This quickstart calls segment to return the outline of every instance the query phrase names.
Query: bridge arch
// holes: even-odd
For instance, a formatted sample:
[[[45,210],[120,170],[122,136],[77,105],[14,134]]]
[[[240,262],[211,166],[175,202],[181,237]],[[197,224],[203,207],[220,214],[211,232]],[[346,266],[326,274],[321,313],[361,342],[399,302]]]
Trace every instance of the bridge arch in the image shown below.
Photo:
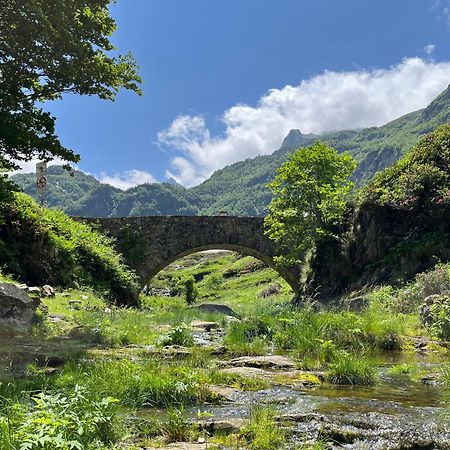
[[[83,219],[87,222],[98,226],[101,230],[115,239],[117,248],[124,256],[125,260],[137,273],[143,286],[160,271],[175,260],[196,252],[214,249],[230,250],[257,258],[276,271],[287,281],[297,297],[299,293],[298,273],[294,270],[283,269],[275,265],[274,258],[278,253],[276,245],[264,233],[263,218],[253,217],[206,216],[152,216],[145,217],[108,218],[102,219]]]

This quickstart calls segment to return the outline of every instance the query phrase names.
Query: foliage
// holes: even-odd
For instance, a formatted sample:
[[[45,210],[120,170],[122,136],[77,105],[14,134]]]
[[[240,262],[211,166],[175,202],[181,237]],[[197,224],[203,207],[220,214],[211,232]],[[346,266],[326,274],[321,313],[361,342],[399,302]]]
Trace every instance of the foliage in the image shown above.
[[[1,206],[1,213],[4,218],[4,223],[0,225],[0,264],[5,265],[9,273],[19,276],[25,281],[40,285],[47,284],[64,287],[70,287],[79,284],[90,286],[107,298],[126,304],[138,304],[136,276],[124,265],[121,257],[114,251],[111,240],[86,225],[71,219],[63,213],[39,207],[29,196],[17,193],[12,203],[6,203]]]
[[[123,192],[109,186],[97,184],[85,190],[85,195],[74,195],[79,190],[81,174],[75,171],[75,178],[53,176],[50,170],[48,196],[49,206],[59,208],[71,214],[90,216],[138,215],[199,214],[214,215],[225,209],[230,215],[249,216],[266,216],[271,198],[271,194],[266,185],[273,180],[276,168],[285,162],[291,153],[300,147],[312,145],[319,136],[305,135],[294,129],[285,141],[278,150],[269,155],[260,156],[233,164],[217,171],[207,180],[201,184],[190,189],[164,184],[143,185]],[[447,89],[424,110],[409,114],[380,127],[372,127],[357,131],[342,131],[327,133],[319,137],[326,144],[341,151],[347,150],[360,164],[351,178],[359,185],[364,184],[377,172],[393,164],[426,133],[449,120],[450,114],[450,89]],[[34,175],[20,175],[16,182],[31,195],[35,195]]]
[[[75,385],[74,391],[67,395],[56,393],[40,393],[32,398],[33,405],[17,403],[11,405],[0,414],[0,424],[2,449],[6,450],[19,448],[23,450],[50,450],[59,449],[64,450],[101,449],[105,447],[116,439],[116,409],[114,405],[117,401],[109,396],[98,401],[87,398],[85,389]]]
[[[269,206],[269,214],[265,219],[266,234],[272,239],[279,244],[285,255],[281,258],[282,262],[290,264],[305,260],[306,252],[314,247],[317,241],[331,234],[331,227],[339,223],[342,219],[347,207],[346,201],[353,185],[348,178],[355,168],[356,164],[350,155],[346,153],[340,154],[335,150],[317,141],[313,146],[299,149],[293,154],[288,159],[278,170],[274,181],[268,185],[274,196]]]
[[[417,312],[418,308],[422,305],[426,298],[431,295],[450,294],[450,265],[441,263],[436,265],[435,267],[427,271],[417,274],[414,279],[403,286],[398,287],[386,286],[382,286],[370,292],[369,297],[372,304],[377,304],[380,308],[389,310],[394,313],[401,313],[405,314]]]
[[[450,340],[450,296],[445,294],[441,295],[435,295],[432,303],[430,307],[430,317],[431,329],[434,335],[441,339]]]
[[[74,93],[84,95],[96,95],[103,99],[112,100],[121,87],[140,93],[138,85],[140,81],[136,64],[131,55],[114,55],[115,48],[109,39],[117,27],[108,10],[110,0],[56,0],[50,3],[33,0],[3,0],[0,7],[0,26],[2,33],[0,41],[0,138],[2,145],[0,160],[9,169],[17,168],[17,161],[27,161],[34,157],[45,160],[57,157],[67,161],[77,162],[79,158],[73,151],[63,147],[55,133],[55,118],[37,106],[42,102],[61,98],[64,93]]]
[[[190,327],[183,323],[174,327],[165,335],[161,336],[160,343],[163,346],[169,346],[174,345],[190,347],[194,345],[194,341],[192,335]]]
[[[422,138],[417,145],[393,166],[376,175],[372,181],[361,192],[362,201],[368,201],[390,206],[395,208],[412,210],[420,208],[427,210],[434,207],[450,205],[450,125],[442,125],[438,129]]]
[[[163,435],[168,443],[175,442],[183,442],[188,440],[191,436],[193,431],[192,426],[189,422],[187,418],[183,408],[169,408],[167,412],[167,417],[161,428],[162,435]]]
[[[266,321],[267,317],[257,317],[253,318],[248,318],[240,322],[235,322],[230,325],[224,340],[225,345],[230,352],[236,355],[261,355],[266,353],[270,340],[273,334],[272,330]]]
[[[181,278],[178,283],[178,289],[183,293],[185,301],[189,305],[193,305],[198,295],[198,289],[195,283],[195,279],[192,275],[188,275]]]
[[[376,366],[374,361],[361,355],[351,355],[345,352],[340,352],[340,354],[330,366],[325,375],[325,379],[331,383],[336,384],[349,384],[368,385],[373,384],[377,381],[378,377]]]
[[[254,408],[251,412],[250,418],[250,422],[241,432],[241,434],[248,443],[249,448],[253,450],[279,450],[285,441],[285,433],[275,421],[276,414],[274,409],[267,407],[263,407],[259,406]]]

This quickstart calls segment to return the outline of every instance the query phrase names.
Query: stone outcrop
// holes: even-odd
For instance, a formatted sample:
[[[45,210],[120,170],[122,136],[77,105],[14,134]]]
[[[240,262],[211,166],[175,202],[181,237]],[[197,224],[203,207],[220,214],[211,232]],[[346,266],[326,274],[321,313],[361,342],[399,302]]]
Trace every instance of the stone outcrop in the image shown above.
[[[31,327],[33,320],[36,308],[38,305],[39,301],[32,299],[24,290],[13,284],[9,283],[0,283],[0,324],[6,325],[23,329],[27,329]]]

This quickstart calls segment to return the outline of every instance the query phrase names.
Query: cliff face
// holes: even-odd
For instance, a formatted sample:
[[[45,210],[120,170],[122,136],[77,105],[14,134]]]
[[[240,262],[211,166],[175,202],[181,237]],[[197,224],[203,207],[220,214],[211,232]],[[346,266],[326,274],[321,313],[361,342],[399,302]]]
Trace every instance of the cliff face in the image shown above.
[[[418,273],[428,269],[440,261],[450,261],[450,206],[446,205],[431,211],[403,210],[367,203],[362,205],[353,213],[347,233],[347,237],[344,241],[330,240],[322,243],[317,249],[312,261],[311,275],[308,281],[307,292],[323,300],[331,299],[348,291],[356,291],[372,285],[387,283],[393,284],[411,279]]]
[[[323,298],[337,295],[347,290],[355,290],[372,284],[391,283],[407,280],[419,272],[426,270],[437,262],[450,260],[450,125],[444,125],[426,136],[403,158],[395,165],[378,174],[360,193],[360,198],[357,206],[347,221],[347,228],[340,236],[340,240],[322,242],[318,247],[312,263],[312,274],[309,280],[309,291],[318,293]]]

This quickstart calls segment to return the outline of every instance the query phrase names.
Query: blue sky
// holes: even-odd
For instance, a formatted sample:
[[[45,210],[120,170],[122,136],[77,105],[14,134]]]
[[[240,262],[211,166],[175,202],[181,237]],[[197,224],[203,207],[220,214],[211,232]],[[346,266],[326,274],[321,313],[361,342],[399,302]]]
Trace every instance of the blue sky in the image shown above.
[[[289,128],[318,133],[333,129],[379,125],[400,115],[424,106],[450,83],[450,0],[339,0],[120,0],[111,10],[119,26],[112,40],[121,52],[132,51],[141,68],[144,97],[123,91],[114,103],[73,96],[45,105],[57,118],[57,129],[63,143],[82,155],[80,169],[122,188],[171,176],[188,186],[201,182],[215,170],[235,161],[275,151]]]

